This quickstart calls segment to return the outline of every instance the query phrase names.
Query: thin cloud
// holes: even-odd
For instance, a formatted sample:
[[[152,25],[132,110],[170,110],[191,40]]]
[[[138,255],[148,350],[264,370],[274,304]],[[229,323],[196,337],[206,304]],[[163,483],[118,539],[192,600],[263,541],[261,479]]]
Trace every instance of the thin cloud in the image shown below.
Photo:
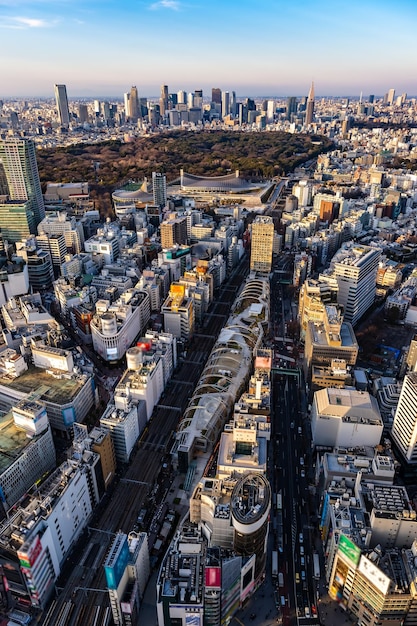
[[[150,10],[171,9],[169,10],[179,11],[181,6],[180,4],[181,3],[176,0],[158,0],[160,1],[154,3],[149,6]]]
[[[33,18],[22,17],[10,17],[5,23],[1,24],[2,28],[16,29],[47,28],[52,26],[56,24],[56,21],[52,22],[47,22],[46,20]]]

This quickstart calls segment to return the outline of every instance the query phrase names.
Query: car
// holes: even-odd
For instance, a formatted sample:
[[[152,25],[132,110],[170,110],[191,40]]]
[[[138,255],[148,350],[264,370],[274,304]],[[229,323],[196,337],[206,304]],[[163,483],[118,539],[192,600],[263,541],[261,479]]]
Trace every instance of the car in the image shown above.
[[[293,420],[290,424],[291,429],[295,428],[294,427],[294,423]]]
[[[305,557],[303,556],[301,556],[300,559],[301,566],[305,566]]]
[[[298,428],[298,434],[302,434],[302,428],[300,425]]]
[[[300,457],[300,465],[303,466],[304,466],[304,458],[302,457]]]
[[[298,572],[296,572],[295,576],[295,580],[298,585],[300,582],[300,577]]]
[[[306,606],[305,609],[305,616],[306,618],[310,618],[310,611],[308,606]]]
[[[303,469],[302,468],[300,474],[302,478],[305,478],[305,470]]]
[[[306,578],[306,573],[303,569],[301,572],[301,579],[304,581]]]
[[[311,612],[313,616],[313,617],[317,617],[317,610],[315,605],[312,605],[311,608]]]
[[[300,532],[299,535],[299,543],[302,544],[303,544],[303,533]]]
[[[303,556],[304,554],[304,547],[302,546],[300,546],[300,555]]]

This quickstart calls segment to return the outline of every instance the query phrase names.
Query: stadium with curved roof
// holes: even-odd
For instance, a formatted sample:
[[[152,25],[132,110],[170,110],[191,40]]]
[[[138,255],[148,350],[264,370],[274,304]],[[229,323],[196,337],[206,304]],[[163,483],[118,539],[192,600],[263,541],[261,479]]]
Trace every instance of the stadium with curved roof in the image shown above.
[[[193,175],[185,172],[182,168],[180,171],[180,193],[188,195],[203,197],[207,199],[213,196],[227,197],[229,199],[242,199],[246,202],[253,201],[251,202],[263,203],[263,198],[267,196],[273,184],[271,181],[265,182],[255,182],[249,181],[241,177],[239,170],[226,175],[210,177]]]
[[[153,202],[153,198],[152,194],[147,192],[147,180],[145,179],[143,183],[135,183],[131,182],[123,188],[115,190],[112,194],[112,200],[116,216],[120,218],[127,214],[135,212],[137,204]]]

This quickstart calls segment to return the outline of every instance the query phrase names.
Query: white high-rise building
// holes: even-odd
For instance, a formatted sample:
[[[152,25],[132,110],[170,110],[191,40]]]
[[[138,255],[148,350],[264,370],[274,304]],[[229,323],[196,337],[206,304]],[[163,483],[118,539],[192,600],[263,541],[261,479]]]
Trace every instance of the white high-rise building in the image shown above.
[[[344,320],[355,325],[373,303],[375,298],[377,269],[381,253],[379,249],[349,242],[342,247],[333,258],[330,268],[318,278],[325,280],[336,279],[338,287],[337,303],[344,307]]]
[[[186,104],[187,100],[187,92],[183,90],[179,90],[177,94],[177,104]]]
[[[47,215],[38,226],[38,235],[45,234],[50,235],[55,234],[64,235],[67,249],[73,254],[78,254],[83,251],[84,239],[84,234],[81,222],[77,222],[75,217],[69,217],[66,211],[48,211]]]
[[[230,93],[227,91],[223,92],[222,93],[222,97],[221,95],[222,101],[222,116],[223,118],[228,115],[230,114]]]
[[[405,376],[402,387],[398,404],[396,411],[392,428],[392,437],[403,457],[410,464],[417,464],[417,372],[411,372]]]
[[[67,93],[66,89],[66,85],[60,84],[54,84],[54,90],[57,108],[58,112],[59,122],[62,126],[69,127],[69,111]]]
[[[125,355],[126,351],[132,344],[136,337],[143,333],[149,320],[150,314],[150,301],[149,296],[146,292],[133,289],[129,289],[121,295],[117,301],[111,304],[105,300],[99,300],[96,304],[96,312],[90,325],[94,350],[106,361],[117,361]]]

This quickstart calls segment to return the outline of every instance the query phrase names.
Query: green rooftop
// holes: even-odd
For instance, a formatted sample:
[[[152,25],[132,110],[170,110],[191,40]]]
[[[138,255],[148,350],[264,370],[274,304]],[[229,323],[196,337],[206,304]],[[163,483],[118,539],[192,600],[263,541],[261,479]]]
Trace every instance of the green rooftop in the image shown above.
[[[0,417],[0,473],[3,473],[21,454],[24,449],[31,441],[27,436],[24,430],[15,426],[12,413],[11,411]]]
[[[143,183],[141,183],[130,182],[125,185],[122,188],[123,191],[128,191],[130,192],[137,191],[141,188],[142,184]]]
[[[78,378],[72,379],[63,378],[61,379],[55,378],[42,369],[31,366],[28,370],[18,377],[12,380],[0,377],[0,385],[28,394],[39,394],[38,400],[63,405],[71,402],[81,389],[84,383],[82,379]]]

